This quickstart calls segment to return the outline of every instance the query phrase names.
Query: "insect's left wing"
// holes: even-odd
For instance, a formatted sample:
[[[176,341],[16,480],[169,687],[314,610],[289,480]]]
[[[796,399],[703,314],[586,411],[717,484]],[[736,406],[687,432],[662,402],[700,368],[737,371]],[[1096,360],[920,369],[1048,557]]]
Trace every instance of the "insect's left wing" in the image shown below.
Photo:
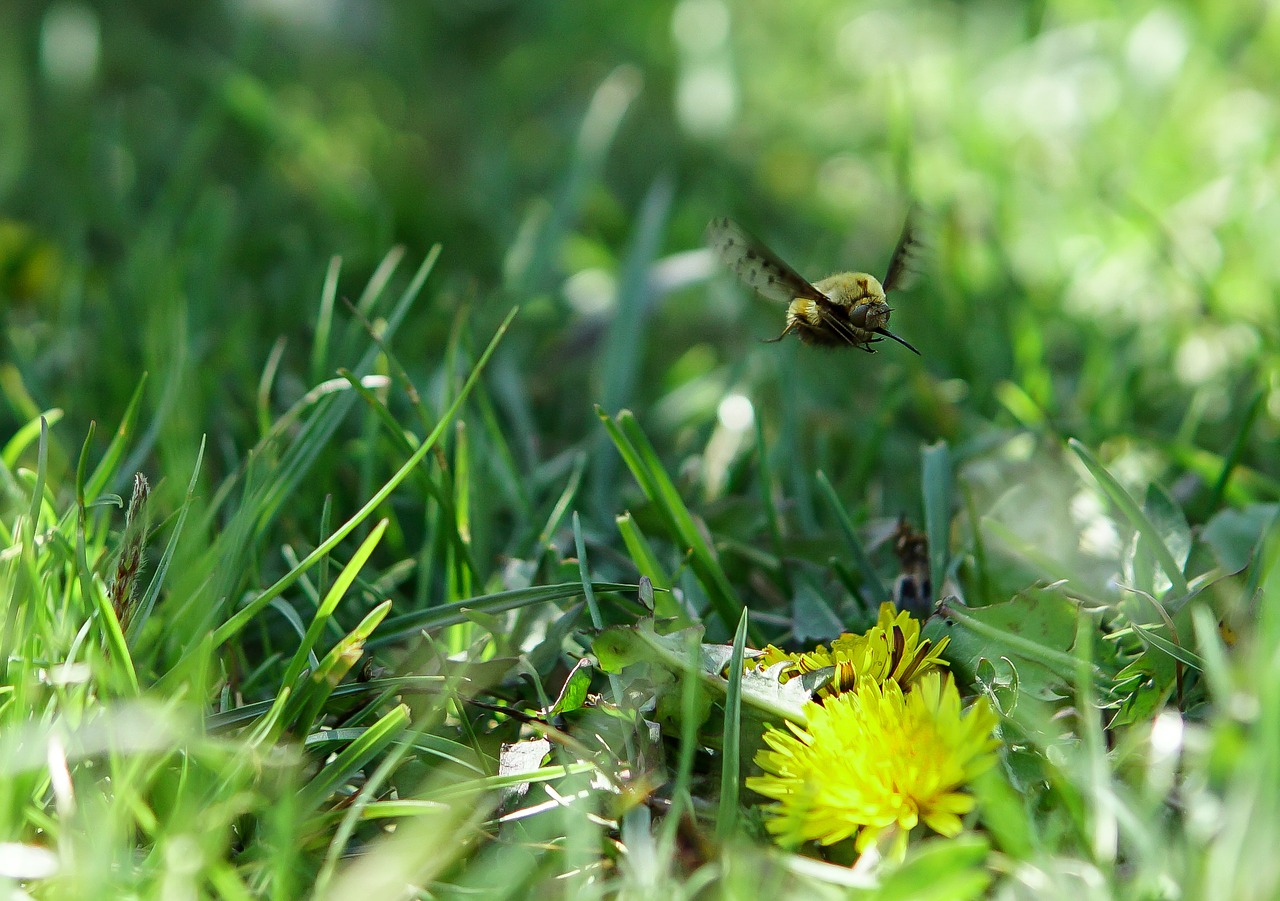
[[[919,239],[918,222],[920,217],[919,208],[913,206],[908,215],[898,242],[890,261],[887,273],[882,283],[885,294],[908,287],[917,274],[920,254],[922,247]]]
[[[707,240],[725,265],[730,269],[747,285],[763,296],[785,302],[798,298],[827,301],[827,297],[757,239],[731,220],[722,217],[712,221],[707,228]]]

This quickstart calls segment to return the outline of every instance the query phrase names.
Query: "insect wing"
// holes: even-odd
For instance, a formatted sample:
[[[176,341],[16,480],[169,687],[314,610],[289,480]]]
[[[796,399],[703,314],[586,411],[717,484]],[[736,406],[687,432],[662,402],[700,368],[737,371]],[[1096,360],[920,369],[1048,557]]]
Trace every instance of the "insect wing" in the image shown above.
[[[917,223],[919,216],[918,210],[914,208],[909,213],[897,245],[891,258],[887,272],[882,284],[885,293],[906,288],[914,279],[918,267],[921,245],[918,235]]]
[[[762,243],[728,218],[718,218],[710,223],[707,230],[708,242],[726,266],[730,269],[746,284],[758,293],[768,298],[785,302],[798,298],[827,301],[829,299]]]

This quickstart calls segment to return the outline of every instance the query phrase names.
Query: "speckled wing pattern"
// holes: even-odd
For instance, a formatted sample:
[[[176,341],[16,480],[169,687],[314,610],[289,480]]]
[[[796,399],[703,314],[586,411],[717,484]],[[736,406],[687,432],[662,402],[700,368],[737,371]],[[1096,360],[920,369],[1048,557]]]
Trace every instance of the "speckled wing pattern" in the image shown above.
[[[764,297],[785,302],[798,298],[827,301],[827,297],[757,239],[728,218],[716,218],[707,227],[707,240],[725,265],[746,284]]]
[[[919,213],[914,206],[908,215],[901,235],[890,261],[886,275],[882,282],[883,289],[886,294],[899,289],[905,289],[915,278],[921,247],[916,226]]]

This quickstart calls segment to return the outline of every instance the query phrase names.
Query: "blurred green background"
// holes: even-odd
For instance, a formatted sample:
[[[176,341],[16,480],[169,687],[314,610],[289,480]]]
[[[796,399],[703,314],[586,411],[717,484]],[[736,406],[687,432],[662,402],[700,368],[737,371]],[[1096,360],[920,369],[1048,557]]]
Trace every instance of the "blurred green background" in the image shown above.
[[[1134,485],[1161,479],[1197,521],[1220,505],[1213,486],[1234,441],[1240,466],[1226,493],[1275,498],[1280,390],[1276,355],[1280,155],[1276,151],[1280,18],[1270,4],[1047,2],[500,2],[369,3],[244,0],[181,7],[159,2],[7,4],[0,13],[0,295],[4,311],[5,431],[54,406],[66,412],[55,433],[74,451],[90,420],[115,424],[144,370],[152,469],[188,473],[201,434],[210,435],[209,478],[224,476],[259,435],[257,387],[280,340],[269,405],[280,410],[357,357],[340,344],[322,361],[310,353],[329,258],[342,257],[338,296],[355,299],[386,253],[402,244],[401,285],[435,242],[444,249],[422,302],[394,339],[399,356],[422,386],[439,385],[451,329],[482,343],[513,304],[523,309],[486,379],[520,472],[534,473],[567,448],[602,446],[592,404],[634,408],[659,447],[711,502],[744,490],[738,465],[755,440],[722,404],[732,394],[750,401],[800,525],[817,516],[808,478],[820,467],[867,516],[919,513],[919,446],[950,441],[983,508],[1016,483],[1066,517],[1069,490],[1036,494],[1042,472],[1061,467],[1059,437],[1078,436]],[[812,279],[853,267],[881,275],[912,198],[928,210],[922,280],[896,300],[893,328],[923,351],[920,359],[893,345],[874,356],[758,343],[780,331],[782,309],[743,290],[702,250],[702,229],[713,215],[733,215]],[[591,463],[595,515],[619,512],[611,452]],[[1088,526],[1088,512],[1073,511],[1072,534]]]

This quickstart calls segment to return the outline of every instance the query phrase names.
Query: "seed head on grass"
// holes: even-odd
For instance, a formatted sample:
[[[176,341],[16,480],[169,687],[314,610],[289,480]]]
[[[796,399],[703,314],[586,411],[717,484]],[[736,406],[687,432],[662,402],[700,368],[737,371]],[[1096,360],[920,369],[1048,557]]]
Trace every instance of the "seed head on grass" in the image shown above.
[[[110,584],[109,595],[113,610],[122,627],[127,628],[134,611],[134,601],[138,579],[142,571],[147,525],[145,513],[150,490],[149,481],[140,473],[135,473],[133,492],[126,511],[126,525],[114,576]]]

